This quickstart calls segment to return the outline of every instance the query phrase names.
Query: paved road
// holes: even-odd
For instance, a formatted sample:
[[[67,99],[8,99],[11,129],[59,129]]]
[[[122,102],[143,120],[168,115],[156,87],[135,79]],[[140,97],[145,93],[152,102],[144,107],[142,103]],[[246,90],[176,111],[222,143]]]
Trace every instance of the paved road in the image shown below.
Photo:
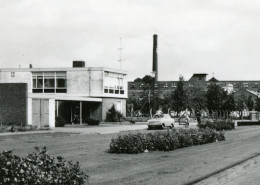
[[[32,151],[34,146],[47,146],[49,153],[55,156],[61,155],[67,159],[80,162],[82,168],[85,169],[90,176],[90,184],[100,185],[131,184],[139,184],[144,185],[149,184],[190,185],[215,173],[249,158],[260,153],[260,126],[244,127],[240,127],[233,131],[226,132],[226,141],[190,147],[168,152],[151,152],[134,155],[120,154],[111,154],[107,153],[111,139],[117,134],[91,134],[96,133],[118,132],[118,130],[129,129],[145,129],[141,132],[152,132],[145,130],[146,125],[136,125],[122,125],[108,126],[96,127],[75,128],[74,131],[78,131],[82,134],[72,134],[70,133],[73,128],[59,128],[51,133],[22,135],[4,136],[0,137],[0,151],[7,150],[12,150],[15,154],[25,156],[27,153]],[[260,180],[258,174],[260,170],[258,165],[251,165],[243,165],[242,171],[238,169],[234,168],[233,172],[222,175],[223,179],[216,184],[234,185],[232,183],[239,185],[258,185]],[[221,174],[217,174],[217,179],[221,179]],[[226,174],[239,174],[236,176],[230,176]],[[60,130],[66,129],[63,134]],[[202,180],[197,184],[203,184]],[[258,158],[256,164],[260,163]],[[98,131],[100,127],[102,132]],[[213,184],[211,180],[209,185]]]

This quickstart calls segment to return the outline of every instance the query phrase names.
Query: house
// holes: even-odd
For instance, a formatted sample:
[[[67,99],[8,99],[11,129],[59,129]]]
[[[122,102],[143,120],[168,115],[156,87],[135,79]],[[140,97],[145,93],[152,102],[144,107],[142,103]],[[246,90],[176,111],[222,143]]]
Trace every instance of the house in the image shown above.
[[[4,86],[12,87],[10,89],[23,85],[23,90],[26,86],[26,93],[22,93],[21,97],[26,100],[26,105],[24,105],[22,109],[26,109],[27,114],[25,123],[28,125],[45,126],[55,127],[55,118],[60,118],[70,124],[77,115],[81,124],[86,119],[90,117],[103,121],[105,120],[107,111],[114,104],[117,110],[121,112],[125,116],[126,112],[127,86],[127,72],[120,70],[101,67],[85,67],[85,62],[81,61],[73,61],[73,68],[30,68],[24,68],[0,69],[0,91],[0,95],[3,94],[8,95],[10,90]],[[10,118],[14,116],[8,107],[2,104],[2,108],[0,104],[0,118],[2,112],[2,117]],[[2,96],[0,100],[3,103],[15,98],[17,95],[11,93],[10,96],[5,98]],[[11,103],[10,106],[17,107]]]

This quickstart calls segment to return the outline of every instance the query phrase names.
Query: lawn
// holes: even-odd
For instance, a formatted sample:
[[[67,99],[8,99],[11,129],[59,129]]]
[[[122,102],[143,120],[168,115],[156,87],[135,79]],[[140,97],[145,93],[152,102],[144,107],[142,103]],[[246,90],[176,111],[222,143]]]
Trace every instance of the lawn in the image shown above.
[[[107,152],[111,138],[115,137],[117,134],[91,134],[85,135],[81,134],[59,133],[44,133],[24,135],[0,136],[0,151],[7,150],[13,150],[14,154],[25,156],[28,152],[32,152],[34,146],[47,146],[49,154],[56,156],[61,155],[66,159],[80,162],[81,166],[90,176],[90,184],[168,184],[189,184],[189,182],[195,181],[208,175],[247,158],[260,152],[260,126],[254,126],[252,127],[239,127],[232,131],[226,131],[226,141],[191,147],[180,149],[174,151],[166,152],[157,151],[153,152],[138,154],[111,154]],[[141,132],[153,132],[145,130]]]

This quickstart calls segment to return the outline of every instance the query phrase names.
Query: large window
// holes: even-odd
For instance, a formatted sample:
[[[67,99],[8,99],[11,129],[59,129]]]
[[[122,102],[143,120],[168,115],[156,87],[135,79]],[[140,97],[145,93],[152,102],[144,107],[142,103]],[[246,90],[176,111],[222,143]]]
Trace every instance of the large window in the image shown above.
[[[32,73],[33,81],[33,93],[65,93],[67,92],[66,83],[66,72],[34,72]]]
[[[124,79],[124,75],[122,74],[115,73],[109,72],[105,72],[104,75],[104,93],[109,94],[125,94]]]

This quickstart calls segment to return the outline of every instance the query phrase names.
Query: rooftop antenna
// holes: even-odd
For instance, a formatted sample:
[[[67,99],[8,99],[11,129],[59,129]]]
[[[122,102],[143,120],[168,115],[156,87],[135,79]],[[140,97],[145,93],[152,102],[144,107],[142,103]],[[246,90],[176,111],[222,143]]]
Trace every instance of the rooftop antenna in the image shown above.
[[[120,47],[118,48],[119,52],[119,57],[118,61],[120,65],[120,69],[122,69],[122,61],[125,59],[122,59],[122,48],[123,50],[122,45],[122,39],[120,36]]]

